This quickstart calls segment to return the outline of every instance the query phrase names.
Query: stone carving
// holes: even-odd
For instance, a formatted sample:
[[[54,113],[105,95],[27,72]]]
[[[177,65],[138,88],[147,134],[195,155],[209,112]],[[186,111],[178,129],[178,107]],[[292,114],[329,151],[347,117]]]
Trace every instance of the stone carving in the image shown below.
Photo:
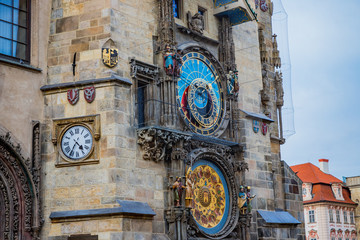
[[[181,140],[185,140],[186,141],[190,139],[190,136],[177,133],[169,131],[162,129],[150,128],[142,129],[138,130],[138,143],[142,148],[144,152],[143,157],[144,160],[152,160],[156,162],[160,161],[165,160],[166,154],[168,152],[172,149],[175,144]]]
[[[238,73],[238,71],[236,70],[234,71],[230,71],[228,72],[230,73],[226,74],[227,80],[227,89],[228,95],[234,97],[236,100],[238,95],[239,90]]]
[[[235,47],[232,35],[232,30],[229,18],[225,17],[224,16],[221,20],[219,28],[219,44],[220,42],[219,51],[219,60],[221,63],[223,67],[226,72],[230,71],[234,71],[236,70],[235,57]]]
[[[132,58],[130,59],[131,73],[131,77],[143,80],[150,81],[158,81],[159,77],[159,67],[158,67],[154,65],[143,62],[135,59],[136,58]]]
[[[193,196],[194,181],[194,177],[195,177],[191,170],[191,169],[189,166],[186,176],[186,188],[185,203],[185,207],[189,208],[193,207],[190,205],[192,204]]]
[[[176,148],[172,150],[171,155],[171,160],[186,160],[188,152],[182,148]]]
[[[160,0],[159,3],[159,26],[160,24],[159,31],[159,41],[160,49],[158,50],[163,51],[165,48],[167,44],[171,47],[172,47],[176,45],[175,38],[175,23],[173,9],[173,1],[171,0]]]
[[[178,48],[174,57],[175,59],[175,65],[174,74],[176,77],[180,77],[180,73],[181,67],[183,63],[181,56],[182,56],[180,48],[179,50]]]
[[[273,66],[276,68],[280,68],[281,66],[281,59],[279,53],[277,41],[276,39],[277,35],[275,34],[271,37],[273,37],[273,41],[272,39],[273,44],[272,61]]]
[[[40,125],[38,122],[34,124],[33,133],[33,155],[32,160],[23,158],[22,149],[18,143],[16,143],[8,131],[5,135],[0,134],[0,170],[2,177],[0,180],[0,191],[2,192],[3,200],[1,203],[4,207],[4,214],[0,218],[4,218],[4,228],[2,232],[4,239],[8,240],[12,239],[39,240],[39,233],[42,223],[39,196],[41,169],[40,164],[40,143],[39,139],[40,133]]]
[[[248,165],[248,163],[243,160],[241,161],[234,161],[233,163],[233,167],[235,172],[246,172],[244,171],[249,170]]]
[[[270,57],[267,48],[265,40],[264,31],[262,28],[259,28],[259,40],[260,54],[261,62],[264,63],[269,63],[270,61]]]
[[[170,45],[166,45],[164,52],[164,56],[163,63],[164,69],[166,74],[171,76],[174,75],[174,71],[176,63],[175,58],[175,54],[173,50],[174,49],[171,49]]]
[[[262,76],[263,88],[261,91],[261,99],[262,103],[264,106],[264,111],[265,115],[271,114],[270,113],[270,83],[268,65],[265,63],[263,63],[262,66]]]
[[[176,180],[172,186],[172,187],[174,194],[174,206],[176,207],[180,207],[181,205],[182,195],[184,187],[185,188],[181,181],[181,177],[176,177]]]
[[[192,16],[191,12],[189,11],[187,14],[188,25],[189,29],[198,33],[203,34],[204,28],[204,17],[199,13],[198,12],[196,13]]]
[[[284,98],[283,100],[284,95],[283,82],[282,73],[280,72],[276,72],[275,75],[275,80],[276,98],[276,103],[277,107],[282,107],[284,103]]]

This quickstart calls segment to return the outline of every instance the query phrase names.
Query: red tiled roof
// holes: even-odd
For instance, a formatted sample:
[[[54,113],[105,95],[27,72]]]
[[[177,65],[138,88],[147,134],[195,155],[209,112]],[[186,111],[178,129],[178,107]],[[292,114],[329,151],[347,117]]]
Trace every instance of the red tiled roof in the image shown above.
[[[342,181],[335,177],[330,174],[327,174],[323,172],[317,167],[314,165],[310,163],[304,163],[306,164],[301,164],[289,167],[297,174],[297,176],[304,182],[309,182],[314,184],[317,183],[325,183],[329,184],[334,183],[342,183]]]
[[[350,194],[348,189],[343,187],[342,190],[344,200],[340,200],[336,199],[334,195],[332,190],[331,185],[325,184],[319,183],[321,184],[314,184],[312,190],[313,197],[311,200],[305,201],[304,200],[304,204],[318,202],[324,201],[342,203],[349,204],[353,204],[357,204],[350,199]]]
[[[357,204],[350,199],[350,193],[348,188],[342,186],[342,189],[344,200],[337,200],[334,195],[331,186],[332,183],[341,183],[343,182],[330,174],[327,174],[323,172],[316,166],[310,163],[306,163],[304,164],[296,165],[290,167],[304,183],[313,183],[312,190],[313,198],[308,201],[304,201],[304,204],[325,201],[341,203],[350,204]]]

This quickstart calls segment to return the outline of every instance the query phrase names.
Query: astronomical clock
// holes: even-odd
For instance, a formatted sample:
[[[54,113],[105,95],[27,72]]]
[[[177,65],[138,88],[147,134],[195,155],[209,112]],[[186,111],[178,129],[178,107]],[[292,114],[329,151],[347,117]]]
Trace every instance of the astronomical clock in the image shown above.
[[[193,132],[207,136],[214,135],[220,128],[223,123],[223,118],[225,109],[224,92],[221,83],[221,79],[220,70],[216,64],[208,58],[207,54],[200,52],[190,51],[183,55],[182,58],[183,63],[181,67],[180,78],[179,76],[177,87],[177,98],[179,109],[184,120],[188,126]]]

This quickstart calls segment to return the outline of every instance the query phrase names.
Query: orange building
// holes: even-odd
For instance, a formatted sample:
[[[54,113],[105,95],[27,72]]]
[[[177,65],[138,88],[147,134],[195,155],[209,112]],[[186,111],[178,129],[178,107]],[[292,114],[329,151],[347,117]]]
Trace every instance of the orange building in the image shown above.
[[[308,163],[292,166],[291,168],[303,182],[302,189],[304,208],[304,212],[306,235],[307,240],[323,239],[338,240],[355,240],[357,237],[355,222],[355,209],[357,204],[350,199],[350,192],[348,188],[344,186],[343,182],[329,173],[328,159],[320,159],[319,164],[320,168],[310,163]]]

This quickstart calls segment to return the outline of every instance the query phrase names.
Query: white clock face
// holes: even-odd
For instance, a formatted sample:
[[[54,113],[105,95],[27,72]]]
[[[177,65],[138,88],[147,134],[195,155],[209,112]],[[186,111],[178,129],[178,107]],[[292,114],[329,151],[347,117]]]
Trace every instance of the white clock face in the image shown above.
[[[93,138],[91,133],[89,129],[81,125],[76,125],[78,126],[73,126],[68,129],[63,135],[61,141],[61,149],[63,153],[66,157],[70,159],[77,160],[84,158],[89,155],[92,149],[93,143]]]

